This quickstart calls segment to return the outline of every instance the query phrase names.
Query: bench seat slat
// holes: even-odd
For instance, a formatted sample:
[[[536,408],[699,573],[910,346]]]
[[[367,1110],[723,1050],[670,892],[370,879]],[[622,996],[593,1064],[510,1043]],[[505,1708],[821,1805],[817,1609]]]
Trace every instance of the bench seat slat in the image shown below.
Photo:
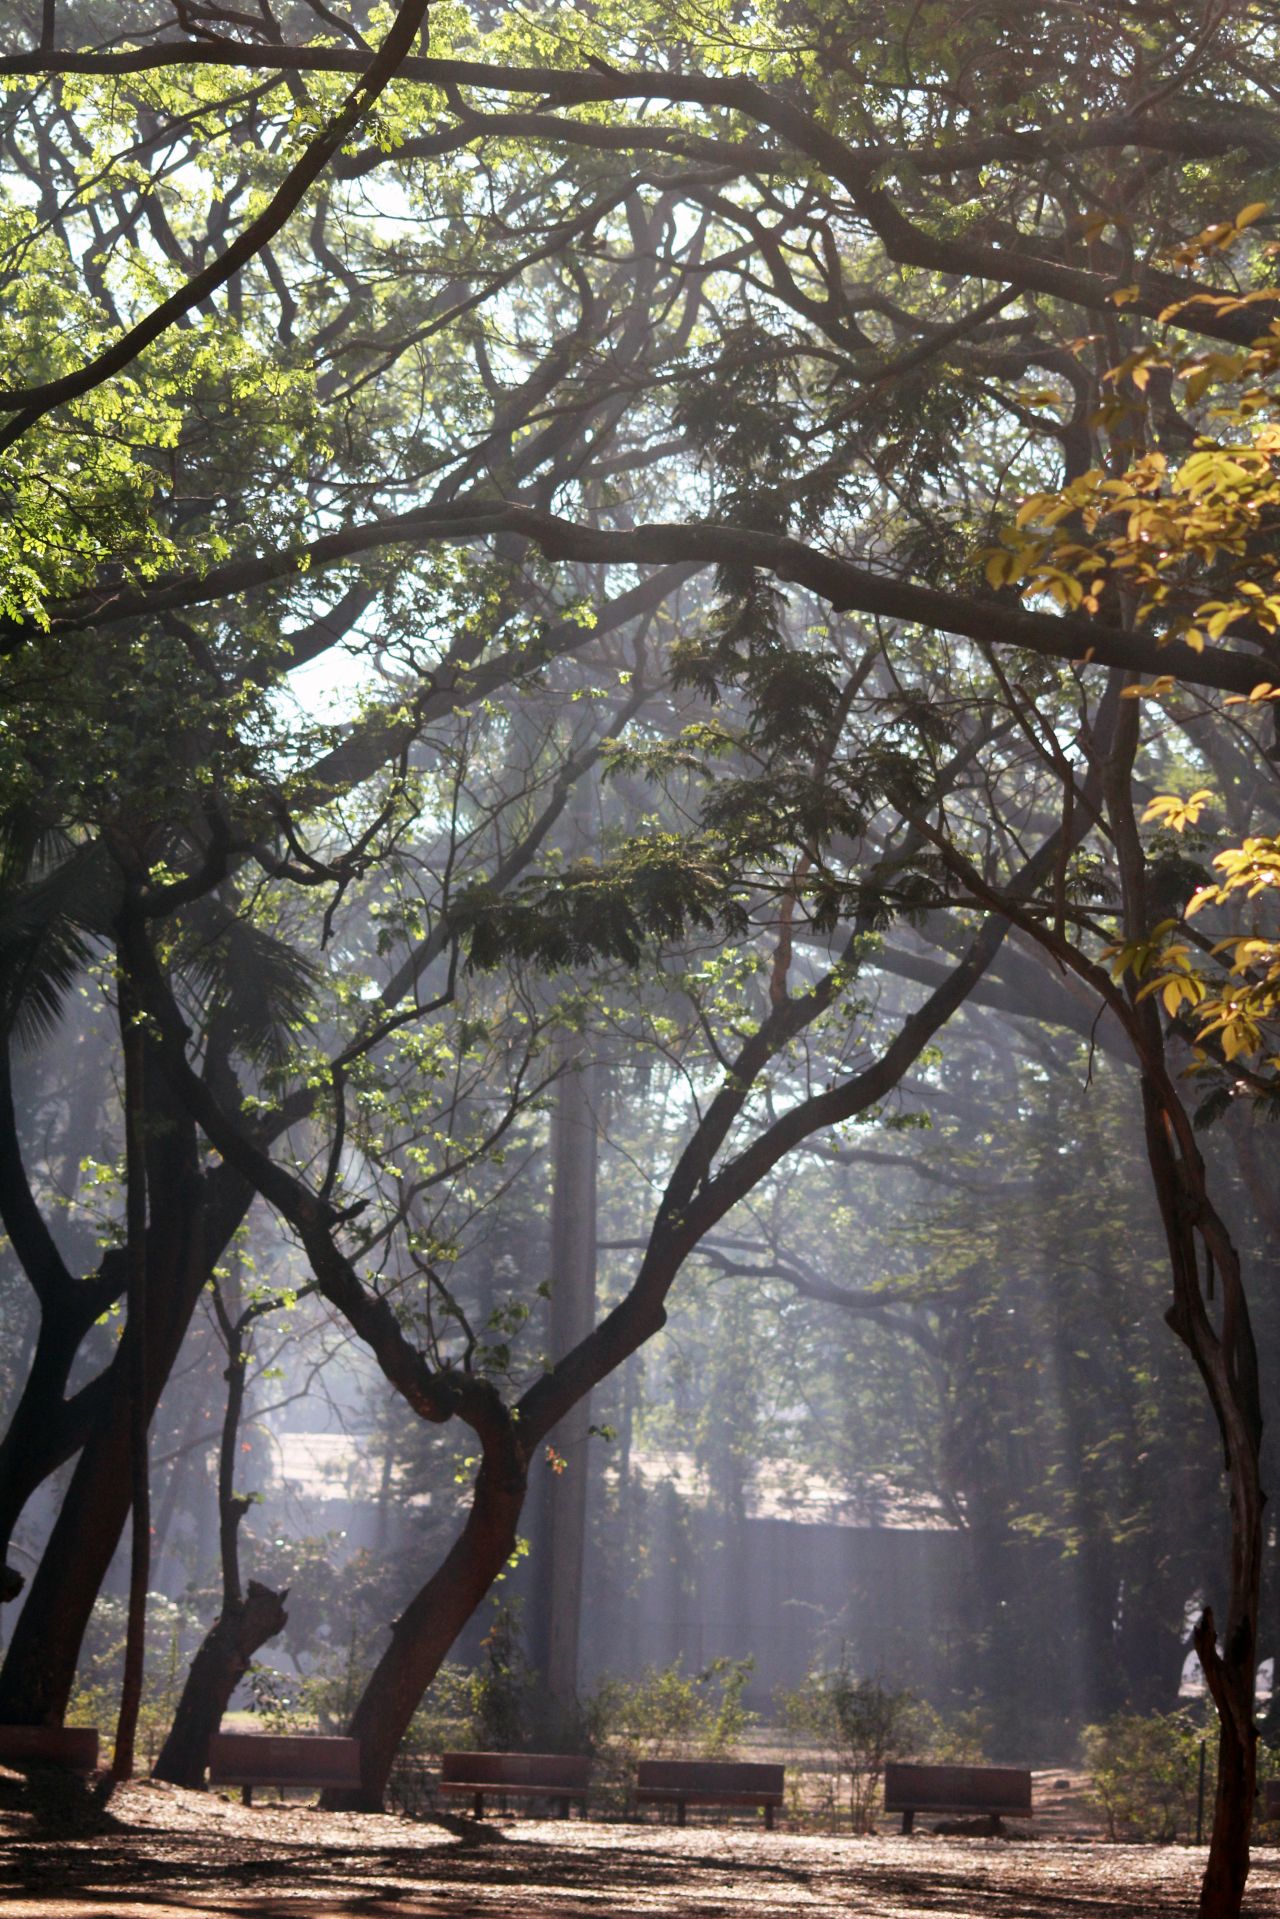
[[[1007,1815],[1029,1817],[1032,1813],[1032,1783],[1030,1770],[1017,1768],[943,1765],[891,1762],[884,1769],[884,1803],[886,1812],[901,1812],[904,1834],[911,1831],[915,1813],[985,1814],[997,1818]]]
[[[441,1779],[438,1783],[438,1791],[473,1795],[477,1790],[490,1794],[555,1797],[568,1793],[572,1796],[586,1790],[585,1786],[567,1785],[555,1782],[534,1783],[486,1779],[473,1781]]]
[[[591,1762],[588,1755],[475,1752],[459,1751],[441,1754],[441,1786],[472,1790],[479,1787],[497,1790],[555,1793],[578,1793],[587,1790]]]
[[[697,1761],[658,1761],[640,1761],[637,1772],[638,1786],[669,1791],[732,1791],[745,1794],[766,1793],[783,1793],[784,1769],[781,1765],[753,1762]]]
[[[572,1798],[581,1800],[585,1809],[591,1761],[588,1755],[472,1752],[463,1751],[442,1753],[439,1791],[472,1795],[475,1815],[482,1818],[485,1796],[537,1796],[558,1800],[561,1815],[567,1818]]]
[[[89,1773],[97,1769],[99,1758],[99,1734],[97,1728],[40,1726],[0,1725],[0,1764],[22,1765],[28,1763],[58,1765],[73,1771]]]
[[[356,1787],[361,1784],[360,1745],[357,1739],[320,1735],[216,1733],[210,1741],[210,1783],[252,1787],[268,1785],[302,1787]]]
[[[654,1787],[637,1787],[637,1798],[655,1802],[670,1803],[681,1801],[690,1804],[713,1804],[758,1806],[771,1802],[781,1805],[784,1796],[783,1792],[741,1792],[718,1789],[699,1790],[695,1788],[685,1789]]]
[[[641,1761],[637,1769],[636,1801],[648,1804],[674,1805],[678,1824],[684,1825],[687,1805],[745,1806],[764,1810],[766,1827],[772,1830],[774,1810],[784,1803],[784,1769],[781,1765],[756,1762],[700,1761],[657,1761]]]

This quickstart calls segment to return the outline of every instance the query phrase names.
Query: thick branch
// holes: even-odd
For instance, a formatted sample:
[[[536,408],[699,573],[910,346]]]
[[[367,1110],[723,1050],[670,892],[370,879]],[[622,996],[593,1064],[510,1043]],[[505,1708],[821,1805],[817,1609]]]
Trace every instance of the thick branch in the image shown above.
[[[1087,619],[1036,612],[1011,601],[950,592],[886,576],[788,536],[715,522],[653,523],[626,530],[589,527],[528,506],[471,499],[356,525],[301,547],[159,582],[151,589],[120,596],[107,607],[68,610],[53,621],[56,633],[220,598],[324,567],[388,545],[479,539],[506,532],[530,541],[552,559],[604,565],[755,567],[807,589],[839,610],[903,621],[997,645],[1014,646],[1069,663],[1092,662],[1151,675],[1170,674],[1187,683],[1247,695],[1267,673],[1263,660],[1214,646],[1197,652],[1185,644]],[[10,647],[25,636],[20,627],[7,637]]]

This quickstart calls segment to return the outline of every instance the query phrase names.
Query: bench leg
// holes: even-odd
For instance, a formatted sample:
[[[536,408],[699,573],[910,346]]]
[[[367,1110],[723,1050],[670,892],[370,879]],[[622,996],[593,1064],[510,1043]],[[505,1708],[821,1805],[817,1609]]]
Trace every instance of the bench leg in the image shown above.
[[[473,1806],[473,1810],[474,1816],[478,1819],[483,1818],[483,1805],[484,1795],[480,1792],[476,1792],[474,1797]]]
[[[252,1786],[247,1784],[242,1786],[242,1804],[249,1808],[252,1804],[252,1796],[253,1790]]]
[[[774,1809],[772,1804],[766,1804],[764,1808],[765,1824],[766,1830],[772,1831],[774,1824]]]
[[[559,1816],[563,1819],[567,1820],[570,1816],[570,1802],[568,1797],[563,1797],[558,1800]]]
[[[676,1822],[678,1826],[683,1827],[686,1825],[686,1805],[685,1800],[681,1799],[677,1801],[676,1812]]]
[[[914,1816],[914,1810],[908,1810],[903,1812],[901,1830],[903,1835],[909,1835],[913,1832]]]

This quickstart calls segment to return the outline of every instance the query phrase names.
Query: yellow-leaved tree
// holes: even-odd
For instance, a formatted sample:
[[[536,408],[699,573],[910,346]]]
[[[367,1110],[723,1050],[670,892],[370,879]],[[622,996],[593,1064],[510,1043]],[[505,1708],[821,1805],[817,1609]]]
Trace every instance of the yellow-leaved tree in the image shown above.
[[[1203,1919],[1240,1911],[1258,1750],[1254,1702],[1264,1494],[1261,1478],[1262,1396],[1241,1255],[1217,1204],[1195,1131],[1228,1113],[1243,1166],[1253,1155],[1250,1121],[1280,1112],[1280,841],[1275,832],[1280,775],[1276,728],[1280,657],[1280,321],[1246,345],[1179,356],[1159,340],[1140,342],[1111,368],[1104,401],[1088,422],[1095,462],[1055,491],[1032,494],[984,560],[990,586],[1182,644],[1196,652],[1257,656],[1253,688],[1228,700],[1206,698],[1171,672],[1118,688],[1129,718],[1105,740],[1096,733],[1082,748],[1105,793],[1095,821],[1115,857],[1117,911],[1112,925],[1099,915],[1020,915],[1021,930],[1090,987],[1128,1035],[1141,1084],[1147,1153],[1170,1254],[1173,1299],[1166,1317],[1203,1376],[1223,1441],[1231,1514],[1228,1594],[1220,1629],[1207,1605],[1193,1637],[1220,1718],[1219,1775],[1211,1848],[1199,1907]],[[1254,273],[1253,288],[1198,296],[1235,315],[1276,299],[1274,286],[1257,287],[1280,247],[1236,244],[1267,210],[1255,202],[1178,250],[1182,265],[1220,253],[1225,277]],[[1250,1183],[1261,1215],[1276,1227],[1280,1212],[1266,1177]]]
[[[1114,613],[1200,651],[1227,635],[1259,646],[1259,679],[1251,694],[1226,698],[1222,718],[1259,766],[1280,769],[1280,685],[1267,676],[1269,644],[1280,632],[1280,321],[1274,321],[1250,348],[1174,357],[1153,343],[1130,353],[1109,375],[1111,394],[1095,421],[1123,449],[1126,425],[1141,423],[1125,463],[1093,467],[1058,491],[1032,494],[985,560],[988,582],[1074,611]],[[1202,883],[1189,889],[1176,914],[1108,950],[1114,978],[1138,980],[1138,997],[1158,996],[1168,1016],[1184,1023],[1197,1043],[1188,1069],[1216,1076],[1219,1108],[1229,1093],[1280,1103],[1280,835],[1265,830],[1267,781],[1257,789],[1263,817],[1237,838],[1224,833]],[[1164,835],[1204,837],[1205,822],[1224,809],[1215,788],[1192,785],[1193,766],[1184,792],[1153,792],[1141,820]],[[1175,256],[1181,265],[1227,248],[1267,211],[1255,202],[1189,241]],[[1125,696],[1160,703],[1177,692],[1172,675],[1129,687]],[[1222,310],[1240,310],[1275,297],[1270,288],[1213,297]]]

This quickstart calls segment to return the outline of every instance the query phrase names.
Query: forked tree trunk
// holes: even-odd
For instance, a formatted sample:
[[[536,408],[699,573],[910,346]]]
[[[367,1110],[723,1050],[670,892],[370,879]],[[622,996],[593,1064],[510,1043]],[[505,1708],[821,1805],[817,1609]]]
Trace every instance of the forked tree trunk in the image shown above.
[[[626,1294],[564,1359],[535,1380],[514,1408],[506,1406],[492,1383],[464,1368],[437,1367],[410,1342],[387,1300],[367,1290],[335,1238],[341,1220],[330,1205],[247,1137],[187,1060],[187,1029],[146,941],[135,941],[131,961],[156,1027],[172,1084],[216,1148],[296,1228],[319,1288],[375,1355],[386,1377],[420,1416],[438,1423],[458,1417],[478,1435],[484,1452],[466,1524],[446,1559],[392,1626],[391,1639],[356,1708],[349,1728],[362,1747],[362,1785],[356,1793],[330,1791],[323,1802],[332,1809],[378,1810],[396,1751],[427,1686],[459,1633],[514,1551],[530,1456],[551,1430],[666,1322],[666,1300],[681,1265],[708,1232],[796,1146],[814,1133],[867,1111],[887,1096],[991,965],[1005,937],[1009,919],[1000,913],[986,918],[953,971],[903,1023],[882,1054],[862,1071],[804,1099],[771,1122],[747,1147],[713,1168],[752,1088],[774,1057],[832,1005],[841,981],[836,970],[795,997],[786,988],[786,968],[775,972],[770,1012],[748,1038],[670,1173],[635,1280]],[[1030,885],[1050,867],[1057,850],[1055,835],[1026,864],[1018,884]]]
[[[220,1444],[218,1480],[219,1534],[223,1596],[220,1614],[192,1661],[170,1732],[152,1771],[156,1778],[195,1789],[203,1788],[210,1742],[235,1691],[259,1648],[283,1629],[288,1620],[283,1606],[288,1593],[278,1593],[253,1580],[242,1589],[238,1530],[251,1501],[235,1491],[235,1466],[242,1418],[248,1355],[246,1337],[249,1315],[229,1316],[215,1281],[215,1305],[229,1361],[224,1376],[228,1387]]]
[[[83,1449],[13,1632],[0,1673],[0,1723],[61,1724],[73,1685],[83,1634],[130,1511],[129,1404],[122,1382],[103,1401],[104,1414]],[[181,1268],[164,1276],[172,1282],[163,1303],[157,1288],[149,1332],[147,1414],[152,1415],[200,1293],[204,1272],[193,1274]],[[113,1376],[123,1374],[126,1354],[120,1349],[112,1366]],[[172,1202],[176,1210],[190,1203],[193,1195],[178,1193]]]

